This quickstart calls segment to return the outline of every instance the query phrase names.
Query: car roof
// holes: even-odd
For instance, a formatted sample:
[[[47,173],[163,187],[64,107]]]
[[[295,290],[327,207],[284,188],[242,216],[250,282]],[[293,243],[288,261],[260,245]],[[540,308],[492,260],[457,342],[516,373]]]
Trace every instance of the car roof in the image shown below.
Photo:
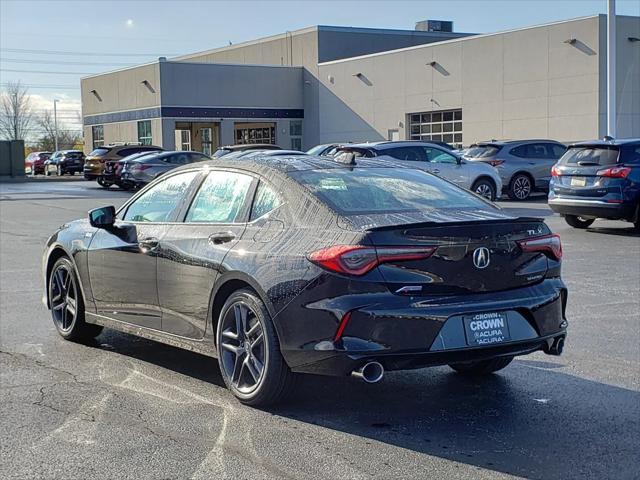
[[[220,147],[219,149],[232,151],[251,150],[267,149],[274,150],[278,150],[282,148],[277,145],[269,144],[239,144],[235,145],[231,145]]]
[[[548,139],[527,139],[523,140],[499,140],[481,141],[473,143],[471,147],[484,146],[510,146],[522,144],[535,143],[551,143],[563,145],[562,143],[556,140]]]
[[[569,147],[590,146],[617,146],[631,144],[640,143],[640,138],[625,138],[623,139],[604,139],[585,141],[576,142],[569,145]]]
[[[416,145],[427,145],[439,147],[444,148],[443,146],[437,143],[421,140],[401,140],[399,141],[382,141],[361,143],[345,144],[341,145],[347,148],[361,148],[365,149],[370,148],[376,150],[380,150],[392,148]]]

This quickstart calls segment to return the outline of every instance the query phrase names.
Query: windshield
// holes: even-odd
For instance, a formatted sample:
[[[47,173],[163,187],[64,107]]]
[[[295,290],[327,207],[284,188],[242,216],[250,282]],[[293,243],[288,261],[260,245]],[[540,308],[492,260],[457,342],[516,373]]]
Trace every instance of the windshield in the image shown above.
[[[319,155],[329,146],[325,145],[318,145],[308,150],[306,153],[310,155]]]
[[[501,147],[490,145],[483,145],[479,146],[471,147],[463,154],[467,157],[476,158],[488,158],[494,156],[500,151]]]
[[[588,146],[586,147],[575,147],[569,148],[559,161],[561,165],[582,165],[586,166],[591,165],[612,165],[617,163],[619,151],[616,147],[600,146]]]
[[[335,211],[343,215],[349,215],[410,212],[440,209],[487,209],[491,207],[485,202],[459,188],[421,170],[398,168],[357,168],[347,169],[316,170],[291,173],[294,178]]]

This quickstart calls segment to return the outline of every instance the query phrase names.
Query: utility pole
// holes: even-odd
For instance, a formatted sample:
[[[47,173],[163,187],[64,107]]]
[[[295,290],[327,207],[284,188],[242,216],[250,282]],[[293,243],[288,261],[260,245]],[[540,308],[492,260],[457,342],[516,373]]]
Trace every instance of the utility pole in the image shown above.
[[[616,46],[616,27],[615,0],[608,0],[607,25],[607,135],[614,138],[616,137]]]
[[[58,99],[54,99],[54,133],[55,151],[58,151],[58,134],[57,115],[57,105]]]

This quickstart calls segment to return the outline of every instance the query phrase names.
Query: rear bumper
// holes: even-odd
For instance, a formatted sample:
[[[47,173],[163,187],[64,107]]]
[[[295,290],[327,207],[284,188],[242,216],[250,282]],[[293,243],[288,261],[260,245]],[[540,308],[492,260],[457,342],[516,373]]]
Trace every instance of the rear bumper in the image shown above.
[[[327,375],[347,375],[368,361],[378,361],[388,370],[410,369],[512,355],[521,355],[540,350],[548,351],[555,338],[566,336],[567,322],[565,316],[567,290],[560,278],[552,278],[531,286],[506,291],[452,296],[412,297],[380,292],[363,295],[347,295],[311,303],[301,303],[299,308],[287,308],[274,318],[279,332],[282,352],[292,371]],[[508,315],[511,334],[509,340],[484,346],[470,345],[465,338],[462,316],[490,312],[501,312]],[[340,340],[334,342],[334,335],[344,310],[351,311],[351,317]]]
[[[590,199],[580,199],[554,196],[550,195],[548,203],[552,211],[561,215],[572,215],[584,217],[614,219],[622,219],[629,220],[633,219],[636,212],[636,206],[633,202],[611,203],[602,200]]]

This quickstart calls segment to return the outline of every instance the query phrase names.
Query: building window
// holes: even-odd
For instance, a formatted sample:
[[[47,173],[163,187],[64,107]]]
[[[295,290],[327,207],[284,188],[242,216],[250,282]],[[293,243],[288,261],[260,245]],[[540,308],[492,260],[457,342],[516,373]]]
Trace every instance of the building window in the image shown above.
[[[137,122],[138,130],[138,142],[142,145],[152,145],[152,137],[151,120],[145,120]]]
[[[302,150],[302,121],[298,120],[291,120],[290,123],[290,134],[291,150]]]
[[[97,125],[92,127],[92,139],[93,147],[94,149],[100,147],[104,145],[104,126],[102,125]]]
[[[451,110],[432,112],[422,112],[409,114],[410,140],[432,141],[441,141],[452,145],[458,148],[462,147],[462,109]]]
[[[200,131],[201,135],[202,153],[209,156],[212,154],[212,128],[201,128]]]
[[[237,123],[235,126],[236,144],[276,144],[276,127],[274,123],[254,124],[245,124]]]

